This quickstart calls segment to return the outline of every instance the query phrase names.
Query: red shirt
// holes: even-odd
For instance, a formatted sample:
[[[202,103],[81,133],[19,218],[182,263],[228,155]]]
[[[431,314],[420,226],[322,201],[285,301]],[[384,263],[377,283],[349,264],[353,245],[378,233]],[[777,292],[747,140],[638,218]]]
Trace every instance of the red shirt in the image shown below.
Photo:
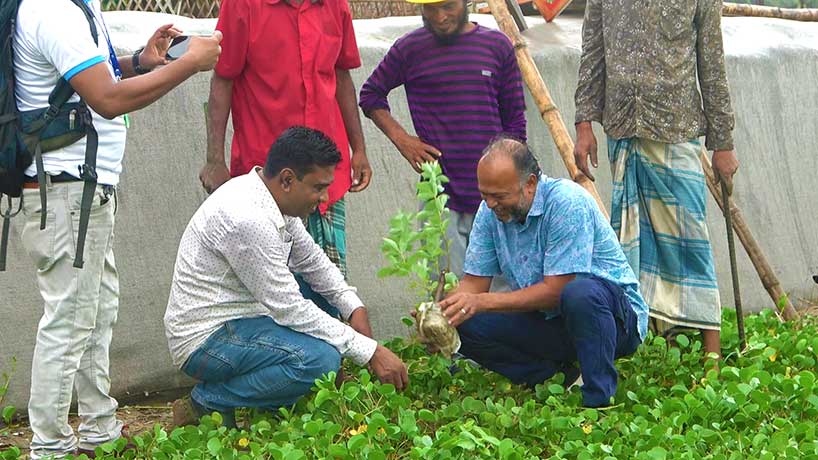
[[[352,69],[360,66],[361,62],[354,34],[350,9],[346,0],[305,0],[299,5],[283,0],[223,0],[216,29],[223,32],[222,52],[215,71],[221,77],[233,80],[231,109],[234,129],[230,169],[233,177],[245,174],[257,165],[264,165],[270,146],[285,129],[295,125],[302,125],[322,131],[335,141],[343,157],[335,171],[335,179],[329,190],[329,201],[320,207],[322,212],[346,193],[351,185],[351,174],[349,145],[339,106],[335,97],[336,87],[335,69]]]

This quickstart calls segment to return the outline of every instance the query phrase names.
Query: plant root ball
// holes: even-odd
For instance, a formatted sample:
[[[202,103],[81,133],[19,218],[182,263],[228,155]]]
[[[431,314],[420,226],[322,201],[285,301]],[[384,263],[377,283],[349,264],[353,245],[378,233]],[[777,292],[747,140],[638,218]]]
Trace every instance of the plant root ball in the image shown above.
[[[418,306],[417,313],[417,331],[422,342],[430,345],[438,349],[440,353],[449,358],[454,353],[458,351],[461,345],[460,337],[456,329],[450,325],[444,316],[438,304],[434,302],[424,302]]]

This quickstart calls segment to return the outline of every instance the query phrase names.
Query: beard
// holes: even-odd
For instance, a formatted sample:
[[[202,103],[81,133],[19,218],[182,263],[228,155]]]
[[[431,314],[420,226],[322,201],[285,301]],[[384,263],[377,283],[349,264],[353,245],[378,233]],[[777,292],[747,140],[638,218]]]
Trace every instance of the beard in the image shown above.
[[[521,224],[525,223],[526,220],[531,207],[531,202],[526,203],[525,197],[521,195],[520,200],[515,206],[497,207],[493,210],[498,219],[505,223],[517,222]]]
[[[458,19],[457,28],[453,33],[441,33],[437,32],[425,16],[422,18],[424,27],[433,34],[437,41],[442,45],[452,45],[469,22],[469,16],[468,9],[464,7],[463,12]]]
[[[520,206],[511,207],[495,208],[493,211],[497,219],[505,223],[511,223],[513,222],[524,223],[527,217],[528,211]]]

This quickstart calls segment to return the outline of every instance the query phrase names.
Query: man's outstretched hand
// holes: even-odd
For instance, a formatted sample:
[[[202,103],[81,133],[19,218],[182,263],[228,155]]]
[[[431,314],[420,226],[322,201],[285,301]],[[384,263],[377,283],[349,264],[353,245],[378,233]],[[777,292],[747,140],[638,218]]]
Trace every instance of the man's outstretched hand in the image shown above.
[[[407,368],[397,355],[387,348],[381,345],[378,345],[375,352],[369,362],[369,368],[382,383],[391,383],[399,390],[403,390],[408,386],[409,380]]]

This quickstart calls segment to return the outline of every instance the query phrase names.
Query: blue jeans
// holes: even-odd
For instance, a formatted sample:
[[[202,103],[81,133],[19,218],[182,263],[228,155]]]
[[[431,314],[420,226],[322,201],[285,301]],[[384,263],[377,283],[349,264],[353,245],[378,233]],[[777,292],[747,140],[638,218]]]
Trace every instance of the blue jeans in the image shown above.
[[[238,407],[270,409],[292,405],[309,392],[315,381],[330,372],[339,370],[341,357],[336,348],[321,340],[279,325],[268,316],[230,320],[210,336],[205,343],[192,354],[182,368],[185,373],[201,382],[195,386],[191,394],[194,401],[208,411],[229,412]]]
[[[560,300],[561,316],[548,320],[539,312],[515,313],[485,313],[476,315],[458,327],[462,343],[460,352],[485,367],[507,377],[514,383],[535,386],[559,372],[569,373],[575,371],[574,362],[578,361],[584,384],[582,388],[583,404],[589,407],[606,406],[616,391],[618,374],[613,362],[616,358],[633,354],[641,342],[636,317],[622,288],[614,283],[594,277],[575,280],[565,285]]]

